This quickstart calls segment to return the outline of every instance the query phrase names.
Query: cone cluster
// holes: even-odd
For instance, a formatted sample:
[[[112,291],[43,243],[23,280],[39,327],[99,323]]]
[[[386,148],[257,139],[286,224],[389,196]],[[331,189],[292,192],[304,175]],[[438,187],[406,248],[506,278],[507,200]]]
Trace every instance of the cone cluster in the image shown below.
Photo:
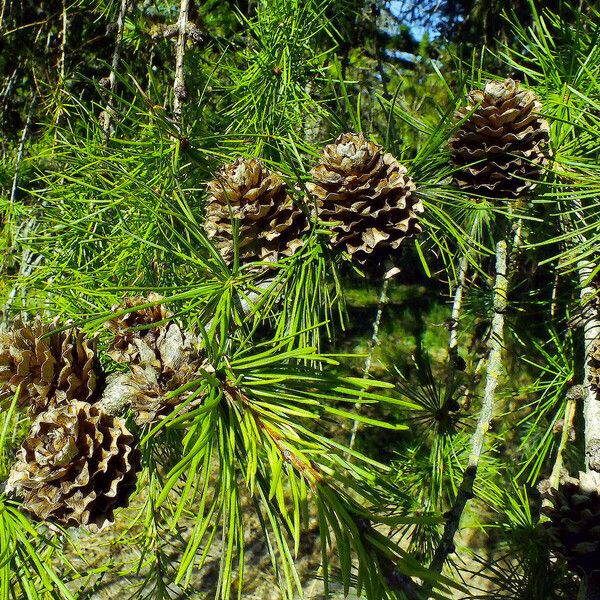
[[[420,231],[418,216],[423,210],[412,180],[403,166],[390,154],[361,134],[345,133],[321,151],[320,163],[311,170],[312,179],[307,185],[314,216],[331,228],[331,247],[344,251],[360,264],[378,263],[392,258],[406,238]],[[267,170],[258,159],[240,160],[225,165],[208,185],[205,231],[227,264],[232,265],[236,244],[240,262],[263,261],[274,262],[294,254],[302,245],[302,236],[309,228],[305,215],[292,201],[285,183],[279,175]]]
[[[94,532],[113,521],[113,509],[126,505],[135,485],[139,462],[133,436],[128,431],[123,420],[106,414],[97,404],[103,390],[105,378],[98,359],[95,338],[91,338],[75,327],[61,330],[56,321],[45,325],[38,316],[33,322],[15,321],[11,329],[0,334],[0,400],[8,401],[18,392],[17,406],[28,411],[32,424],[9,475],[7,490],[21,496],[23,508],[35,518],[64,526],[84,526]]]
[[[550,520],[545,524],[553,552],[565,561],[571,570],[581,575],[590,575],[593,571],[600,570],[600,474],[594,471],[586,473],[580,473],[579,478],[567,477],[559,486],[557,490],[550,490],[547,496],[551,502],[551,506],[543,507],[542,511]]]
[[[503,81],[492,81],[487,83],[483,90],[472,91],[468,96],[468,104],[457,111],[456,118],[460,123],[456,132],[450,142],[450,154],[456,168],[455,179],[458,186],[466,191],[485,197],[497,199],[523,198],[534,189],[541,176],[549,154],[549,124],[539,114],[541,105],[534,93],[520,88],[518,82],[508,78]]]
[[[302,244],[301,236],[308,226],[303,212],[293,202],[288,193],[286,184],[278,174],[269,170],[257,159],[244,160],[240,158],[233,163],[223,166],[208,186],[205,228],[208,238],[212,240],[223,259],[229,265],[233,264],[236,242],[239,260],[243,263],[257,261],[275,262],[294,253]],[[237,236],[233,235],[237,227]]]
[[[128,430],[124,420],[109,413],[108,397],[117,393],[131,405],[134,421],[140,426],[153,424],[188,400],[185,410],[190,410],[204,399],[198,394],[191,398],[192,392],[184,386],[212,369],[198,352],[198,340],[175,323],[158,295],[150,294],[147,298],[139,296],[127,298],[122,305],[112,307],[117,316],[106,323],[113,336],[108,349],[108,356],[128,367],[128,372],[104,377],[97,354],[95,338],[90,338],[75,327],[61,331],[56,322],[46,326],[38,317],[31,323],[16,321],[11,329],[0,334],[0,400],[9,401],[19,390],[18,407],[28,409],[32,424],[9,475],[7,490],[21,497],[23,506],[34,518],[63,526],[82,526],[94,532],[114,521],[113,509],[126,506],[135,486],[140,464],[135,438]],[[186,391],[177,393],[182,386]]]

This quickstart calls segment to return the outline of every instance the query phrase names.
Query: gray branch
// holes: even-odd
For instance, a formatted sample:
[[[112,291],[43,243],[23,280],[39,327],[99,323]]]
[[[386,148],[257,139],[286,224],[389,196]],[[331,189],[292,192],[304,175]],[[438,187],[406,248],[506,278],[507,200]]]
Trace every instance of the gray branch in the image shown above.
[[[586,310],[583,326],[585,354],[584,361],[584,385],[586,393],[584,399],[584,415],[586,462],[586,472],[591,470],[600,472],[600,400],[596,391],[592,389],[590,383],[591,365],[590,358],[594,342],[600,338],[600,323],[597,310]],[[577,262],[577,268],[580,287],[580,298],[583,305],[587,304],[589,299],[598,291],[592,282],[592,276],[597,266],[591,261],[583,258]],[[581,205],[578,200],[574,200],[577,220],[585,225],[585,220]],[[566,217],[562,218],[563,227],[567,233],[573,232],[573,227]],[[587,242],[583,234],[575,232],[574,239],[581,243]]]
[[[503,240],[496,245],[496,275],[494,287],[494,314],[492,322],[492,330],[490,339],[485,391],[480,414],[476,429],[471,440],[471,449],[466,469],[458,493],[447,520],[440,543],[436,549],[430,568],[434,572],[441,573],[448,555],[454,551],[454,538],[459,526],[460,520],[468,500],[473,497],[474,485],[486,435],[490,428],[493,414],[496,387],[503,371],[502,358],[502,352],[504,336],[504,316],[507,304],[507,242]],[[426,584],[423,589],[428,595],[431,591],[431,584]]]
[[[186,37],[189,9],[189,0],[181,0],[178,24],[178,36],[176,50],[176,61],[174,85],[174,112],[177,123],[181,126],[181,120],[182,104],[186,97],[186,91],[184,75],[184,64]]]

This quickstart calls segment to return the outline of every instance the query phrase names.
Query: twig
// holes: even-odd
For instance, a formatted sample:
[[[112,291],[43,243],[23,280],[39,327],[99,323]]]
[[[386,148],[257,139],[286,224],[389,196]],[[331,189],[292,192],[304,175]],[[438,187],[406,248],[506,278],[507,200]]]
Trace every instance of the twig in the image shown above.
[[[491,332],[485,390],[480,414],[476,429],[471,440],[471,449],[466,469],[456,498],[448,517],[440,543],[436,549],[430,568],[434,573],[440,573],[449,554],[454,551],[454,537],[458,529],[460,520],[467,502],[473,495],[474,484],[486,434],[489,430],[493,414],[495,392],[502,369],[502,351],[504,335],[504,315],[506,308],[506,302],[508,282],[507,277],[507,242],[503,240],[496,245],[496,276],[494,288],[494,313]],[[431,584],[425,584],[424,589],[428,595],[431,591]]]
[[[178,36],[176,50],[176,61],[174,85],[174,111],[175,119],[181,128],[182,113],[182,104],[187,96],[185,84],[184,71],[184,64],[187,26],[189,11],[189,0],[181,0],[178,24]]]
[[[34,109],[37,101],[37,93],[34,91],[32,98],[26,122],[22,132],[16,159],[15,173],[12,184],[9,202],[9,214],[12,215],[18,187],[20,170],[20,166],[23,158],[25,145],[28,138],[33,118]]]
[[[463,296],[466,282],[468,267],[468,257],[465,253],[461,259],[459,267],[457,282],[455,290],[449,327],[449,339],[447,369],[445,381],[444,405],[452,400],[452,394],[453,386],[458,360],[458,327],[463,304]]]
[[[464,289],[465,291],[468,269],[468,262],[469,256],[468,251],[462,257],[459,264],[459,269],[455,288],[449,327],[449,336],[448,357],[447,370],[445,382],[445,394],[444,403],[450,402],[451,396],[458,358],[458,328],[463,305]],[[476,233],[479,220],[475,219],[468,238],[472,240]]]
[[[392,96],[389,91],[388,85],[389,78],[385,72],[383,56],[385,50],[379,42],[378,19],[380,12],[377,3],[373,2],[371,4],[371,18],[372,32],[374,47],[374,51],[377,62],[377,71],[380,75],[383,93],[383,98],[388,101],[392,99]]]
[[[59,64],[58,94],[63,97],[66,74],[66,53],[67,45],[68,19],[67,0],[63,0],[62,5],[62,19],[61,42]],[[56,113],[54,137],[54,144],[56,144],[58,139],[58,129],[63,111],[61,99],[59,102]]]
[[[110,131],[112,116],[114,113],[114,108],[116,84],[116,74],[120,61],[122,45],[125,17],[129,8],[129,0],[121,0],[121,4],[116,24],[116,37],[111,66],[111,70],[108,79],[108,88],[110,93],[106,107],[104,111],[102,127],[107,140],[110,135]]]
[[[600,472],[600,400],[596,391],[592,389],[590,384],[591,364],[590,360],[595,342],[600,339],[600,322],[597,311],[588,311],[583,324],[584,344],[584,380],[583,389],[584,408],[585,467],[587,472],[593,471]],[[580,287],[580,300],[584,307],[597,291],[591,281],[597,265],[584,258],[577,261],[577,271]],[[578,593],[578,600],[600,600],[600,573],[594,572],[589,577],[583,576]],[[578,199],[573,199],[577,221],[586,226],[581,204]],[[571,223],[564,214],[561,219],[565,233],[573,233],[573,228]],[[584,244],[588,242],[584,235],[575,231],[572,239]]]
[[[550,488],[557,489],[560,481],[560,477],[563,466],[563,456],[569,437],[569,432],[572,426],[576,412],[576,401],[581,395],[580,390],[580,386],[575,386],[567,392],[567,401],[563,423],[563,427],[555,461],[550,478]]]
[[[387,291],[391,277],[384,277],[378,300],[376,315],[372,327],[372,335],[369,344],[368,353],[365,361],[363,373],[363,378],[368,378],[372,364],[375,348],[379,341],[378,336],[383,310],[387,302]],[[354,419],[349,444],[349,449],[352,450],[355,445],[356,437],[360,428],[360,421]],[[359,412],[361,408],[361,403],[357,402],[354,407],[355,412]]]
[[[460,261],[459,271],[454,296],[450,322],[450,335],[448,353],[450,361],[456,358],[458,351],[458,326],[462,309],[463,297],[468,267],[468,258],[465,254]]]

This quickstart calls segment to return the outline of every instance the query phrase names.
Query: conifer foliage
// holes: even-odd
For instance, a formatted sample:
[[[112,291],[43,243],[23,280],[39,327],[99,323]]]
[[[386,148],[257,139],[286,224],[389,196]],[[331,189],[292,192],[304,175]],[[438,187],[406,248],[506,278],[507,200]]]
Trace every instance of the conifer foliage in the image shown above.
[[[592,599],[600,595],[600,316],[598,309],[600,158],[600,17],[593,5],[545,7],[533,0],[507,19],[497,48],[465,46],[460,39],[415,40],[391,10],[399,3],[334,0],[260,0],[253,2],[99,0],[95,1],[5,2],[0,10],[0,183],[3,323],[0,327],[0,599],[167,598],[449,598]],[[471,52],[468,68],[453,57]],[[452,19],[440,31],[455,31]]]

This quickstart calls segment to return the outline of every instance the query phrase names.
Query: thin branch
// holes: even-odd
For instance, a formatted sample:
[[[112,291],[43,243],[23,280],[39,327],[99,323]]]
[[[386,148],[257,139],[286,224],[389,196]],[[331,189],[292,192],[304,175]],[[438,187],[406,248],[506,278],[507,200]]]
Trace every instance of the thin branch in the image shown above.
[[[23,129],[19,145],[16,161],[15,172],[12,183],[9,204],[9,214],[12,215],[19,182],[20,167],[24,154],[25,145],[29,135],[33,119],[33,115],[37,99],[37,95],[34,91],[25,125]]]
[[[185,100],[187,95],[186,91],[184,73],[184,63],[185,55],[186,35],[189,11],[189,0],[181,0],[178,24],[178,36],[176,50],[176,62],[174,86],[174,109],[175,119],[181,128],[182,112],[182,104]]]
[[[66,54],[67,35],[68,29],[68,23],[67,0],[63,0],[62,21],[61,43],[61,47],[59,64],[59,68],[60,80],[62,86],[64,84],[65,76]]]
[[[375,318],[372,327],[372,335],[369,344],[368,353],[365,361],[363,373],[363,378],[368,378],[369,376],[375,350],[379,340],[378,336],[383,310],[387,302],[387,291],[391,277],[384,277],[379,296]],[[352,425],[351,436],[349,442],[349,449],[351,450],[355,447],[356,438],[360,428],[360,421],[354,420]],[[359,412],[361,408],[361,403],[357,402],[354,408],[355,412]]]
[[[67,48],[68,20],[67,0],[63,0],[61,42],[59,64],[59,70],[58,93],[59,97],[63,96],[66,74],[66,52]],[[56,145],[58,138],[58,129],[63,111],[61,99],[57,108],[56,115],[54,137],[54,142]]]
[[[466,283],[468,268],[468,257],[465,253],[461,259],[459,267],[457,282],[455,290],[449,327],[449,331],[450,335],[449,339],[447,369],[445,383],[445,394],[444,403],[450,402],[451,398],[457,363],[458,363],[458,327],[463,305],[463,296]]]
[[[550,478],[550,488],[557,489],[560,481],[560,477],[563,466],[563,454],[569,439],[569,433],[573,425],[574,418],[576,413],[576,402],[580,393],[580,386],[575,386],[567,392],[567,402],[565,410],[565,415],[563,421],[563,427],[555,461]]]
[[[463,300],[468,271],[469,255],[467,251],[462,257],[459,264],[459,268],[454,295],[449,327],[449,338],[447,370],[445,382],[445,394],[444,403],[450,402],[458,358],[458,328],[463,306]],[[476,234],[479,220],[475,219],[468,239],[472,240]]]
[[[14,206],[19,185],[20,166],[23,159],[26,144],[30,131],[33,120],[33,115],[37,100],[37,94],[34,92],[31,102],[26,122],[22,132],[16,159],[15,172],[12,183],[8,209],[6,219],[7,235],[10,236],[5,255],[0,272],[6,271],[6,265],[9,255],[15,250],[15,241],[12,236],[10,229],[12,226],[12,219],[14,212]],[[17,289],[15,285],[8,296],[7,301],[3,309],[3,322],[7,321],[10,308],[15,297]],[[29,263],[30,253],[27,248],[23,253],[19,271],[19,275],[26,270]],[[29,219],[25,227],[27,230],[33,226],[33,219]]]
[[[108,79],[108,88],[110,93],[106,107],[104,111],[102,124],[106,140],[110,136],[110,132],[112,117],[114,113],[115,94],[116,86],[116,74],[120,61],[122,45],[125,17],[129,9],[129,0],[121,0],[121,4],[116,24],[116,32],[115,45],[112,58],[111,69]]]
[[[456,498],[445,526],[441,541],[436,550],[430,568],[434,573],[441,573],[448,555],[454,551],[454,537],[458,529],[460,520],[467,502],[473,495],[474,483],[476,478],[480,457],[482,453],[485,437],[489,429],[492,420],[496,388],[503,369],[501,356],[504,337],[504,315],[507,303],[507,242],[503,240],[496,245],[496,275],[494,289],[494,314],[492,322],[492,329],[489,345],[489,356],[487,370],[485,390],[480,414],[476,429],[471,440],[471,449],[466,469]],[[428,584],[423,589],[429,594],[432,587]]]

